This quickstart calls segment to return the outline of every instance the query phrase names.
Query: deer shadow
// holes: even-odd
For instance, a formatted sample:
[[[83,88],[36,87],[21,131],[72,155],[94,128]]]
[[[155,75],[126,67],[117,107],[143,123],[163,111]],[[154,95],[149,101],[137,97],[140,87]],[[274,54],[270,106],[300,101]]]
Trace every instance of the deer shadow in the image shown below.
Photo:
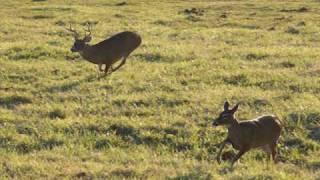
[[[94,74],[96,75],[90,75],[84,78],[77,81],[75,81],[70,83],[66,83],[59,85],[52,86],[46,89],[46,91],[48,91],[52,93],[57,92],[66,92],[71,90],[75,87],[80,85],[81,84],[86,82],[88,83],[93,82],[97,80],[100,80],[108,76],[104,74],[102,75],[98,75]]]

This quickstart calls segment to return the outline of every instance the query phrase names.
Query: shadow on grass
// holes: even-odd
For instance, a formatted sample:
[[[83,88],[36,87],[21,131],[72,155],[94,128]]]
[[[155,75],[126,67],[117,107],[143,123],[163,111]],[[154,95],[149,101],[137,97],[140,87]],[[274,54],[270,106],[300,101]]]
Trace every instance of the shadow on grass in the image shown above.
[[[320,142],[320,125],[316,126],[315,126],[307,129],[311,130],[310,131],[308,135],[308,137],[317,142]]]
[[[112,170],[110,174],[111,174],[111,178],[113,176],[117,177],[121,177],[125,179],[126,179],[130,178],[129,179],[134,177],[138,175],[137,174],[133,169],[127,168],[117,168],[113,170]]]
[[[148,62],[159,62],[163,59],[165,59],[165,57],[164,57],[159,53],[146,53],[144,54],[135,54],[134,56],[138,58],[139,59],[141,59]]]
[[[184,151],[192,150],[194,147],[192,143],[186,142],[176,138],[177,134],[178,134],[177,130],[165,129],[165,134],[160,136],[152,136],[144,135],[144,134],[140,132],[140,130],[130,126],[118,124],[114,124],[109,127],[108,131],[112,131],[124,141],[136,144],[138,145],[143,144],[152,147],[163,145],[167,146],[174,150],[179,152]]]
[[[143,139],[140,137],[140,133],[139,130],[135,129],[134,127],[118,124],[114,124],[109,127],[110,132],[111,131],[114,131],[116,135],[121,137],[124,141],[131,141],[136,144],[141,144],[143,143]]]
[[[19,96],[13,95],[15,96],[4,97],[0,97],[0,106],[8,108],[13,108],[18,105],[24,104],[28,104],[32,103],[32,100],[26,97],[20,96]]]
[[[310,169],[317,170],[317,171],[320,170],[320,161],[315,161],[317,162],[313,162],[309,165],[308,166]]]
[[[57,92],[66,92],[71,90],[75,87],[78,86],[83,83],[87,82],[91,82],[105,78],[109,77],[105,75],[98,75],[94,74],[96,75],[91,75],[86,77],[83,79],[69,83],[65,83],[60,85],[53,86],[46,89],[46,91],[48,91],[52,93]]]
[[[47,150],[51,150],[56,147],[61,146],[64,144],[64,141],[54,138],[50,138],[48,139],[40,139],[36,142],[21,142],[14,145],[10,144],[12,143],[12,141],[4,143],[1,143],[0,146],[2,148],[6,148],[11,151],[13,150],[17,152],[17,153],[24,154],[30,153],[36,151]]]
[[[181,180],[198,179],[214,179],[211,173],[210,172],[206,172],[206,171],[198,167],[197,167],[193,169],[184,174],[182,174],[172,178],[168,178],[168,179],[173,180]]]
[[[53,19],[54,17],[55,16],[47,15],[35,15],[33,16],[21,16],[21,18],[29,20],[40,20]]]
[[[191,150],[194,148],[194,144],[186,141],[188,137],[184,138],[176,138],[182,136],[190,136],[189,132],[181,131],[175,128],[171,129],[172,128],[164,128],[163,130],[155,128],[154,134],[145,134],[144,130],[150,131],[150,127],[142,129],[137,128],[130,125],[124,124],[116,124],[118,123],[108,126],[104,126],[93,124],[85,127],[78,124],[73,127],[67,128],[63,131],[68,134],[77,134],[86,135],[90,134],[94,135],[101,134],[113,134],[117,136],[121,141],[125,142],[126,145],[133,145],[131,144],[140,145],[144,145],[152,147],[162,146],[166,146],[171,149],[178,152]],[[110,147],[114,143],[113,139],[101,137],[96,140],[94,147],[97,149],[106,149]]]

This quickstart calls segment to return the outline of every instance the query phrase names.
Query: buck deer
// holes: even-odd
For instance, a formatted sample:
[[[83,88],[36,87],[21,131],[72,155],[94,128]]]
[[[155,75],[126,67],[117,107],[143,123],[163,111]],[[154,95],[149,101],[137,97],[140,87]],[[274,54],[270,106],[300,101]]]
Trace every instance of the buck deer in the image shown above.
[[[267,154],[270,159],[270,154],[274,162],[276,161],[276,146],[281,132],[282,126],[280,121],[275,115],[270,115],[262,116],[252,120],[242,121],[239,122],[235,117],[235,113],[239,107],[239,103],[235,105],[232,109],[229,109],[229,103],[225,102],[223,111],[216,120],[213,120],[213,126],[227,125],[228,129],[228,135],[226,139],[222,142],[217,156],[217,160],[220,164],[220,156],[223,149],[226,143],[231,143],[234,149],[239,150],[239,151],[232,161],[232,166],[240,157],[251,149],[256,148],[262,148]]]
[[[85,35],[83,39],[79,39],[79,33],[71,27],[66,29],[73,33],[73,38],[74,36],[75,41],[71,49],[71,52],[79,52],[83,59],[95,64],[98,64],[100,71],[104,71],[106,75],[111,68],[111,73],[117,70],[125,64],[127,58],[133,50],[134,51],[141,43],[141,37],[136,33],[127,31],[119,33],[109,38],[94,45],[87,44],[92,40],[91,33],[91,25],[88,23]],[[121,63],[117,67],[113,69],[112,65],[121,59],[122,59]],[[106,67],[103,69],[103,65]]]

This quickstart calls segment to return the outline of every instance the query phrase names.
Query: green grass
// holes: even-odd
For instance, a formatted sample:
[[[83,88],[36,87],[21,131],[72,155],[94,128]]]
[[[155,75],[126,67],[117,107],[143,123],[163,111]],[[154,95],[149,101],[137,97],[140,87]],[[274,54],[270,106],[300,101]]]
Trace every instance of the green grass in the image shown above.
[[[1,2],[0,11],[0,129],[0,178],[32,179],[37,178],[71,178],[204,179],[320,179],[320,129],[320,77],[320,33],[320,1],[267,1],[263,0],[241,1],[146,1],[130,0],[122,6],[116,5],[123,1],[85,0],[17,0]],[[249,119],[264,114],[276,114],[286,124],[278,146],[282,162],[277,164],[268,162],[261,151],[251,151],[243,156],[240,163],[232,170],[228,162],[218,164],[215,160],[219,142],[226,138],[226,129],[222,127],[216,128],[211,127],[212,118],[217,117],[225,100],[235,103],[242,102],[237,116],[241,119]],[[69,61],[65,59],[81,59],[69,51],[74,40],[65,29],[71,23],[78,29],[83,30],[83,26],[87,21],[94,22],[93,43],[124,30],[137,31],[142,37],[143,43],[129,58],[125,66],[110,76],[102,78],[96,66],[83,60]],[[204,9],[203,16],[186,14],[183,10],[194,8]],[[226,151],[232,149],[229,145]]]

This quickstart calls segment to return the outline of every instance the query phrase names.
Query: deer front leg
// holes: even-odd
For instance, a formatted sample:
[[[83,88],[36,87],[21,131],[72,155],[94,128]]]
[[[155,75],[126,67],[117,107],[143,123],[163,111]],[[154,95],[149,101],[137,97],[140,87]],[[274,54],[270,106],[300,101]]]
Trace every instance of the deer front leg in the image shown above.
[[[277,146],[276,141],[275,143],[270,145],[271,152],[272,158],[275,164],[276,162],[277,164],[277,159],[276,155],[277,153],[277,149],[276,144]]]
[[[232,167],[236,161],[245,153],[248,151],[245,149],[241,149],[238,153],[234,158],[231,165]]]
[[[266,146],[262,146],[263,151],[266,153],[268,161],[269,159],[270,161],[272,150],[270,145],[264,145]]]
[[[99,70],[101,72],[102,72],[105,70],[102,68],[103,64],[98,64]]]
[[[228,139],[227,139],[222,142],[219,150],[216,158],[217,158],[218,163],[222,162],[221,161],[220,158],[222,151],[224,147],[228,141]]]
[[[105,64],[105,68],[104,71],[105,75],[107,75],[111,66],[112,65],[109,65]]]

